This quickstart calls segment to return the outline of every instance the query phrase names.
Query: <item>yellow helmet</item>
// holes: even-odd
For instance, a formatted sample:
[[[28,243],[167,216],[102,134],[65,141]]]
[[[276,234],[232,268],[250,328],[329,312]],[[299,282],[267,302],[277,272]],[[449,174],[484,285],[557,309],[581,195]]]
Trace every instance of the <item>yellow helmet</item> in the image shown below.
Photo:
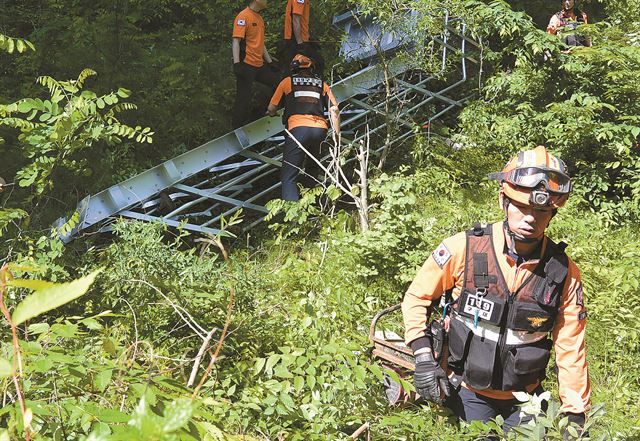
[[[572,189],[572,183],[565,163],[560,159],[549,153],[544,146],[539,146],[532,150],[521,151],[506,164],[502,171],[489,174],[489,179],[498,180],[505,195],[512,200],[521,204],[538,207],[547,207],[555,209],[562,207],[566,202]]]

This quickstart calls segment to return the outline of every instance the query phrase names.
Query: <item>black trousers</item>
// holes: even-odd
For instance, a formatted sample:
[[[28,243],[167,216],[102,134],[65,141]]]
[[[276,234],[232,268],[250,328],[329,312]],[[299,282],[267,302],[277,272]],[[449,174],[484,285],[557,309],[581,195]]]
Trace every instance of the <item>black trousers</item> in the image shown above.
[[[516,425],[525,424],[534,417],[527,415],[521,419],[519,405],[522,403],[515,399],[507,400],[501,400],[490,398],[480,394],[475,393],[464,387],[455,388],[453,386],[450,388],[451,396],[447,398],[445,405],[460,419],[469,423],[475,421],[487,422],[501,414],[504,419],[503,430],[507,432]],[[539,395],[545,391],[540,384],[531,394]],[[490,436],[484,439],[489,441],[498,440],[496,438]]]
[[[266,64],[259,68],[241,62],[234,70],[236,78],[236,96],[232,116],[232,124],[235,129],[251,121],[251,106],[253,83],[256,81],[269,87],[272,94],[280,81],[280,75],[274,71]],[[262,111],[263,113],[267,107],[266,102]]]
[[[283,163],[281,171],[282,193],[282,199],[290,201],[298,201],[300,197],[297,185],[297,180],[300,169],[302,169],[306,154],[290,136],[286,135],[283,152]],[[320,149],[321,143],[326,139],[327,129],[314,127],[306,127],[300,126],[290,130],[291,134],[303,145],[308,152],[312,154],[315,158],[320,159]],[[304,169],[309,178],[305,180],[309,186],[313,186],[318,173],[319,167],[317,163],[310,158],[306,158],[306,165]]]

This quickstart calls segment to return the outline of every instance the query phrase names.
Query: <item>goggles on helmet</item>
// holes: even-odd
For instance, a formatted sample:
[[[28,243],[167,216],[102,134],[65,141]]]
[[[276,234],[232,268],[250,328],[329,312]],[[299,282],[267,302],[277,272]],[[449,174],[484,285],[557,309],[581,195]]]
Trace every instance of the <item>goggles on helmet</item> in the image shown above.
[[[542,183],[547,190],[556,193],[566,194],[570,192],[572,187],[571,180],[568,175],[558,171],[537,167],[525,167],[514,169],[508,172],[499,172],[489,174],[489,179],[494,179],[500,181],[505,181],[516,186],[528,188],[536,188]]]

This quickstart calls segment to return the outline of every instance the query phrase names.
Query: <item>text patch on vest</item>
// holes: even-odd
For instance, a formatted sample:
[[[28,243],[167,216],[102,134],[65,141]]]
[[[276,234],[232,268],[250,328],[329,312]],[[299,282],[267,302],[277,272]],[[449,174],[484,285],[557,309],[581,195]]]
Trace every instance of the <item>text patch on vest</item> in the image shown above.
[[[477,295],[468,295],[464,307],[464,312],[473,316],[476,315],[484,320],[490,321],[491,317],[495,304],[494,302]]]
[[[323,83],[321,79],[310,77],[292,77],[293,85],[296,86],[314,86],[322,89],[323,85]]]

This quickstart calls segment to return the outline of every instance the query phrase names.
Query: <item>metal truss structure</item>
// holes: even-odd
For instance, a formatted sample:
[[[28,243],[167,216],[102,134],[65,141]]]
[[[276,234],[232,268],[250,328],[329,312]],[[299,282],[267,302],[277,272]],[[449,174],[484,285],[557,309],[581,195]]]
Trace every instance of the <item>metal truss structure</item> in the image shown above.
[[[56,224],[61,238],[66,244],[80,234],[92,231],[108,231],[112,222],[118,217],[163,223],[195,232],[217,234],[221,218],[228,217],[241,208],[250,214],[245,229],[250,228],[262,220],[267,211],[265,204],[269,200],[279,196],[279,173],[282,162],[283,127],[281,116],[270,118],[266,116],[82,200],[73,216],[59,219]],[[373,50],[391,54],[405,43],[403,38],[384,33],[370,20],[357,19],[350,13],[335,18],[334,23],[344,29],[347,37],[342,47],[348,61],[369,60],[370,64],[331,85],[332,91],[341,104],[341,128],[343,143],[347,145],[363,140],[368,136],[384,135],[387,146],[403,141],[416,133],[416,127],[427,124],[463,104],[468,97],[453,99],[455,91],[468,79],[468,62],[475,63],[469,45],[478,46],[465,35],[465,24],[445,17],[442,35],[432,37],[441,54],[441,70],[431,75],[410,69],[401,57],[393,55],[384,63],[376,63],[371,56]],[[444,75],[452,59],[460,68]],[[374,50],[372,35],[382,43]]]

